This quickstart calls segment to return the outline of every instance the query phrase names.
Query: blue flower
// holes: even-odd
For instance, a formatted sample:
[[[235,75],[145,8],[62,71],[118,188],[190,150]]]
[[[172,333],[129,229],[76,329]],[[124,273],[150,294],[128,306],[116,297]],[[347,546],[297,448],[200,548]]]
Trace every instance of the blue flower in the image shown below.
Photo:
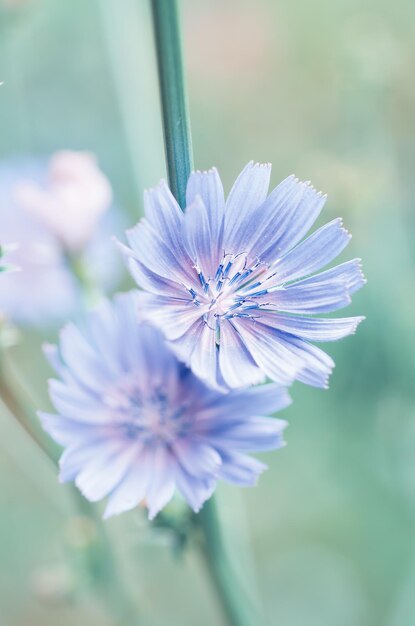
[[[60,461],[60,478],[62,482],[74,481],[86,498],[95,502],[109,495],[105,517],[134,508],[141,502],[147,503],[150,519],[169,501],[176,488],[193,509],[198,511],[206,499],[210,497],[219,479],[239,485],[252,486],[266,466],[246,453],[279,448],[283,445],[282,432],[286,424],[281,420],[257,415],[273,413],[291,403],[287,392],[275,384],[224,393],[209,388],[178,360],[168,347],[161,332],[150,325],[139,323],[137,319],[137,293],[118,295],[112,304],[107,300],[87,317],[83,333],[71,323],[61,332],[60,347],[48,346],[45,352],[62,380],[50,380],[50,396],[59,415],[40,414],[44,428],[65,450]]]
[[[312,341],[334,341],[353,333],[362,317],[335,319],[314,316],[335,311],[349,304],[353,293],[365,283],[358,258],[322,272],[343,250],[351,238],[338,218],[303,239],[323,208],[325,197],[310,185],[290,176],[282,182],[267,196],[271,166],[251,163],[244,168],[233,186],[226,202],[221,181],[216,169],[191,174],[187,187],[187,208],[183,214],[164,181],[145,194],[145,218],[127,233],[130,248],[122,246],[134,278],[142,289],[141,308],[144,317],[161,328],[183,361],[201,378],[213,386],[224,383],[231,388],[262,382],[265,377],[284,385],[289,384],[295,379],[317,387],[326,387],[334,362],[326,353],[313,345]]]

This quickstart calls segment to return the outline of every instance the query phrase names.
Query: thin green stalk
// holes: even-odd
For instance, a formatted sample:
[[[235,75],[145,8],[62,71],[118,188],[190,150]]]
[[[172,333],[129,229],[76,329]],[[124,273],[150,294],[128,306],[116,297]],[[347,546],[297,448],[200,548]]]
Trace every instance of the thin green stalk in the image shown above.
[[[197,517],[198,524],[203,533],[202,549],[204,554],[207,568],[215,585],[218,594],[221,598],[223,608],[229,623],[235,626],[259,626],[261,619],[245,590],[239,585],[228,559],[219,522],[215,499],[211,498],[204,505]]]
[[[185,207],[186,184],[193,165],[193,159],[191,135],[181,49],[177,4],[176,0],[152,0],[152,9],[158,67],[160,91],[162,105],[163,125],[167,166],[170,187],[180,206]]]
[[[170,187],[181,207],[185,207],[186,184],[193,165],[193,158],[190,126],[183,68],[177,4],[176,0],[151,0],[159,76],[167,167]],[[201,512],[195,516],[195,522],[202,534],[201,547],[205,562],[228,623],[232,626],[258,626],[259,621],[252,618],[252,611],[246,601],[246,595],[239,587],[228,562],[213,496],[204,506]]]

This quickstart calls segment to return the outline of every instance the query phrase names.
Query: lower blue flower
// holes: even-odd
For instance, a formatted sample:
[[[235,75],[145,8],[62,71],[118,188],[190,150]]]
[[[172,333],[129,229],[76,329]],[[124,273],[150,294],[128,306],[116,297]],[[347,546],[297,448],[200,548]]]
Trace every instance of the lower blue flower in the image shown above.
[[[258,416],[270,414],[289,405],[290,399],[285,389],[273,383],[255,388],[236,390],[225,393],[210,388],[192,373],[171,351],[159,330],[137,321],[137,292],[117,296],[113,303],[106,301],[88,315],[82,331],[72,324],[67,325],[61,334],[59,347],[47,345],[45,352],[61,380],[50,380],[50,396],[58,414],[39,414],[44,428],[65,449],[60,462],[60,478],[62,482],[73,481],[88,500],[97,501],[108,496],[105,518],[129,510],[141,503],[147,505],[151,519],[168,503],[176,489],[196,513],[213,492],[219,479],[242,486],[252,486],[266,466],[247,453],[280,448],[284,444],[282,434],[286,422],[279,419]]]

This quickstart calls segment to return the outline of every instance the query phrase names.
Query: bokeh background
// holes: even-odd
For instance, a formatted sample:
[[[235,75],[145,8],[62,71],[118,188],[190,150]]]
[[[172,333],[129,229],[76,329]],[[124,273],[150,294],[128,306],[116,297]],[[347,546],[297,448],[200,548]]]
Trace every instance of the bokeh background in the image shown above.
[[[415,296],[414,196],[415,142],[415,5],[408,0],[313,0],[182,0],[183,26],[196,167],[218,166],[227,190],[247,160],[272,161],[274,185],[293,171],[330,195],[321,221],[341,215],[354,236],[345,258],[361,255],[369,284],[356,295],[348,313],[368,316],[356,336],[327,348],[337,362],[329,392],[293,385],[294,404],[283,415],[290,423],[285,450],[262,456],[270,466],[256,489],[241,491],[221,486],[217,494],[234,564],[253,594],[262,600],[266,626],[409,626],[415,623]],[[157,182],[165,171],[149,4],[146,0],[0,0],[0,157],[7,160],[27,155],[44,157],[59,149],[92,150],[112,183],[116,205],[130,226],[142,215],[142,189]],[[2,407],[0,417],[0,623],[5,626],[111,626],[113,622],[104,602],[99,602],[85,574],[85,553],[97,533],[94,525],[76,514],[69,490],[58,485],[55,471]],[[137,603],[141,626],[223,625],[210,582],[194,549],[177,558],[169,548],[169,533],[151,533],[140,510],[109,521],[105,527],[114,551],[116,575]],[[46,379],[50,375],[39,349],[43,339],[56,336],[56,328],[37,329],[21,329],[18,343],[2,356],[25,405],[47,408]],[[122,277],[119,288],[130,284]]]

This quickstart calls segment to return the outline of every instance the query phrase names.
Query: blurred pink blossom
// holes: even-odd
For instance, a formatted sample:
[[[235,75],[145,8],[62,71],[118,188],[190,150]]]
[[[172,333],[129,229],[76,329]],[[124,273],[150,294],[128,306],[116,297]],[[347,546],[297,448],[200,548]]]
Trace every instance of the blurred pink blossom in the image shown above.
[[[100,218],[109,209],[112,199],[112,191],[109,181],[99,168],[95,156],[88,152],[59,151],[53,155],[50,160],[45,183],[41,184],[34,180],[24,180],[15,187],[15,199],[29,214],[49,230],[51,234],[58,238],[65,249],[70,252],[78,252],[84,248],[94,233]]]

